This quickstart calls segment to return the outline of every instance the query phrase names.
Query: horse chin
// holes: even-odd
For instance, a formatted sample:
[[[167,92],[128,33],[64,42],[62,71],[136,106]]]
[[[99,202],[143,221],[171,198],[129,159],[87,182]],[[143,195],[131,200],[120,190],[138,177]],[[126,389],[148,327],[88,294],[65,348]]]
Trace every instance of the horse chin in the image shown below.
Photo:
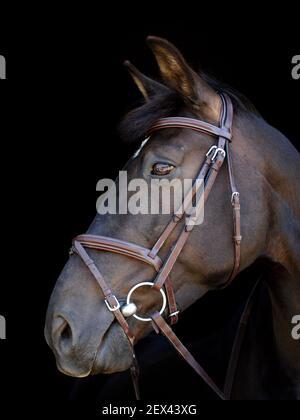
[[[73,377],[76,378],[84,378],[90,375],[91,374],[91,370],[79,370],[68,367],[62,367],[58,362],[57,365],[57,369],[62,373],[67,376]]]
[[[130,368],[133,360],[132,348],[122,328],[117,324],[113,324],[104,336],[95,358],[91,373],[91,375],[102,374],[108,374],[125,371]]]

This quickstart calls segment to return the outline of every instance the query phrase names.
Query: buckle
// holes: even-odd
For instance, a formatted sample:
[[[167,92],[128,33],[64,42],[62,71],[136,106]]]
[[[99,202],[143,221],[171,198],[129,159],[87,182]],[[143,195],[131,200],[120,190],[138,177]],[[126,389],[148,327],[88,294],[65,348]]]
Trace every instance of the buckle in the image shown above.
[[[169,315],[170,318],[175,316],[179,314],[181,312],[178,310],[170,314]]]
[[[240,195],[239,192],[236,191],[232,193],[231,200],[232,205],[234,205],[234,202],[235,198],[239,198]]]
[[[116,304],[112,306],[111,307],[107,299],[104,300],[104,301],[106,305],[109,310],[109,311],[113,312],[119,309],[120,309],[120,303],[117,299],[115,295],[111,295],[111,298],[115,299],[115,302]]]
[[[213,162],[215,160],[218,154],[218,153],[222,153],[221,154],[225,159],[226,155],[226,151],[224,149],[220,148],[217,147],[212,158],[211,158]]]
[[[213,151],[217,149],[217,146],[215,145],[213,146],[212,146],[206,154],[206,157],[210,157],[210,155],[211,155]]]

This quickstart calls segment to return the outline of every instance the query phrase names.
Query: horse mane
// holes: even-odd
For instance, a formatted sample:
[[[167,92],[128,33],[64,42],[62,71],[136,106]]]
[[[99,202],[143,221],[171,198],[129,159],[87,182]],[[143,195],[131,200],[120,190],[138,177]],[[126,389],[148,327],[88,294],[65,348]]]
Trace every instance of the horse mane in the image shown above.
[[[163,91],[151,97],[149,101],[132,110],[124,117],[119,126],[119,131],[122,141],[129,144],[133,144],[140,143],[145,137],[149,129],[157,119],[178,116],[186,107],[186,103],[183,97],[177,92],[167,88]],[[249,113],[261,116],[248,98],[230,86],[202,72],[201,76],[216,92],[223,92],[230,96],[233,103],[235,113]]]

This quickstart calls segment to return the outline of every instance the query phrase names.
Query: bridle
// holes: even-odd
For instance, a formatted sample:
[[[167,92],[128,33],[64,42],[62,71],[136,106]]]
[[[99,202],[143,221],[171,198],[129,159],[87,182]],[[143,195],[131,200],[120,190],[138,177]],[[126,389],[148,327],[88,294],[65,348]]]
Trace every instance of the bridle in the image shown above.
[[[86,248],[101,251],[108,251],[139,260],[153,267],[157,274],[153,282],[143,282],[135,285],[128,293],[125,307],[131,304],[131,296],[136,289],[142,287],[150,287],[160,292],[162,297],[163,303],[161,311],[153,313],[149,318],[144,318],[134,313],[130,314],[140,321],[145,322],[151,321],[155,331],[164,335],[186,361],[221,399],[230,399],[230,389],[223,393],[178,338],[163,317],[167,305],[168,307],[168,319],[171,326],[178,321],[179,313],[172,284],[170,278],[170,273],[191,233],[195,225],[193,221],[196,216],[190,202],[176,210],[171,219],[151,249],[145,248],[136,244],[113,238],[88,234],[79,235],[73,241],[71,253],[76,252],[88,268],[97,281],[104,296],[104,301],[109,311],[113,313],[126,335],[132,347],[134,364],[131,369],[137,396],[139,399],[139,392],[137,384],[138,368],[133,348],[134,337],[124,316],[126,312],[87,252]],[[241,255],[241,226],[239,193],[237,189],[233,173],[230,151],[230,144],[232,140],[232,131],[233,109],[232,102],[228,95],[220,93],[222,104],[220,127],[195,119],[181,117],[163,118],[156,121],[151,127],[148,133],[149,136],[159,130],[170,128],[184,128],[211,135],[218,139],[216,145],[210,148],[194,182],[191,195],[192,199],[196,196],[198,181],[204,179],[204,195],[203,200],[198,200],[196,206],[203,206],[206,202],[226,157],[231,190],[231,202],[233,210],[233,228],[234,262],[232,271],[222,287],[228,286],[239,272]],[[177,238],[173,243],[166,258],[163,262],[159,256],[159,252],[177,226],[182,226]]]

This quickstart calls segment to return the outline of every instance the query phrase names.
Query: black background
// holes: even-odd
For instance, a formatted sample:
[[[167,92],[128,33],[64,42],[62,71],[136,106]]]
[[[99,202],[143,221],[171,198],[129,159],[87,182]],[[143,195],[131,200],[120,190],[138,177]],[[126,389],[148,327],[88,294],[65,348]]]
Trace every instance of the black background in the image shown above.
[[[154,13],[152,19],[146,10],[138,16],[118,9],[118,18],[113,14],[77,10],[76,18],[70,13],[41,13],[38,19],[4,26],[5,16],[1,17],[0,53],[7,58],[7,81],[0,82],[1,105],[2,237],[3,252],[0,291],[0,313],[7,318],[7,340],[0,342],[0,359],[1,381],[8,396],[12,393],[32,409],[36,400],[42,398],[47,404],[66,401],[73,381],[56,372],[54,359],[43,338],[43,323],[50,293],[67,257],[71,240],[77,233],[84,232],[95,214],[96,182],[103,177],[114,177],[133,151],[119,142],[116,128],[121,116],[141,99],[121,63],[128,58],[141,70],[153,76],[158,76],[155,62],[145,43],[146,36],[151,34],[165,37],[176,45],[195,68],[200,67],[237,88],[251,100],[266,119],[280,130],[299,148],[299,82],[291,79],[292,56],[300,53],[300,47],[292,17],[293,12],[275,21],[274,15],[263,17],[259,8],[246,6],[237,17],[225,17],[221,11],[216,17],[203,10],[179,14],[175,18]]]

